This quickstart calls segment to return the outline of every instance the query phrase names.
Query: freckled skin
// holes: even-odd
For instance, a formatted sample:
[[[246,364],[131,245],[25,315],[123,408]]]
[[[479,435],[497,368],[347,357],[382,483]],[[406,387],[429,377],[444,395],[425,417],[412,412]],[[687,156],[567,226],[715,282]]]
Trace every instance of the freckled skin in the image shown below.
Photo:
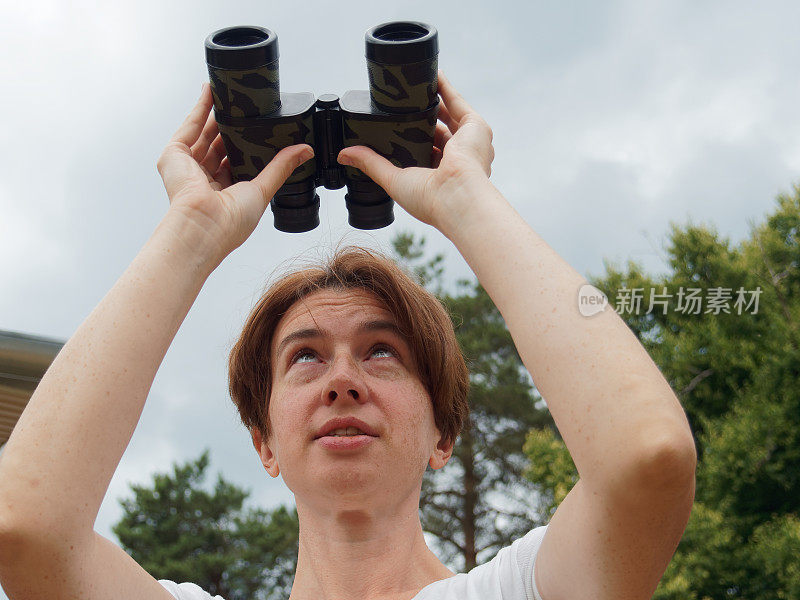
[[[280,474],[299,502],[322,512],[337,512],[340,518],[358,520],[360,512],[392,512],[411,498],[419,498],[421,480],[426,467],[439,468],[446,463],[445,451],[437,447],[441,435],[435,425],[431,400],[418,378],[409,347],[401,337],[386,331],[357,332],[359,323],[372,320],[394,320],[391,314],[373,294],[359,290],[343,291],[324,290],[311,295],[292,306],[279,323],[272,343],[273,385],[269,408],[273,436],[264,444],[256,434],[254,440],[266,469],[274,478]],[[318,429],[332,417],[355,416],[373,427],[379,434],[367,447],[345,451],[329,450],[312,440]],[[277,356],[277,346],[290,332],[315,327],[328,332],[329,336],[294,341]]]

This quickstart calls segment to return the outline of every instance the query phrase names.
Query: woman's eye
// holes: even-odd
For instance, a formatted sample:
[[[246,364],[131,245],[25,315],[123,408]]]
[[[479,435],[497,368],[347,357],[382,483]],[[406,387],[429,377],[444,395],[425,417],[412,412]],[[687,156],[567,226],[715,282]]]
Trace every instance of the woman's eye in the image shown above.
[[[377,344],[370,349],[370,356],[378,352],[385,352],[396,358],[397,354],[392,347],[385,344]],[[293,363],[298,362],[307,362],[299,360],[305,356],[316,356],[315,352],[309,348],[304,348],[295,354],[292,360]]]
[[[390,347],[383,344],[377,344],[379,345],[373,347],[370,351],[372,353],[379,352],[377,351],[385,352],[392,355],[393,356],[397,356],[397,355],[394,350],[393,351]]]
[[[294,355],[293,362],[300,363],[311,362],[308,359],[314,360],[316,357],[315,353],[309,350],[303,350]]]

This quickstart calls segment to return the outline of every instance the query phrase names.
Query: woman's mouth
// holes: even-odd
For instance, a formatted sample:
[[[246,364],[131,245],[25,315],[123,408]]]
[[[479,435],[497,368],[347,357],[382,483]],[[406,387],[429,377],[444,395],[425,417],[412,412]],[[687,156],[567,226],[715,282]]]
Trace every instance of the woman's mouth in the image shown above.
[[[316,439],[315,441],[321,444],[324,448],[332,450],[351,450],[365,447],[374,441],[375,437],[363,434],[347,435],[327,435]]]

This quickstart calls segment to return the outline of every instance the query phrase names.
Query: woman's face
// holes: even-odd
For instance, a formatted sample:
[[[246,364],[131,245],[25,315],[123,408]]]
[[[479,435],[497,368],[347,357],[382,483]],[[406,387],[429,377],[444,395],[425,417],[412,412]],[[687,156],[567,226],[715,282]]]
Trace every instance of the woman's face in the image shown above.
[[[363,506],[365,502],[383,507],[415,493],[418,499],[422,477],[427,465],[437,469],[444,465],[452,452],[452,446],[440,444],[440,433],[435,425],[431,400],[418,378],[410,348],[396,329],[396,320],[378,298],[366,290],[321,290],[295,303],[279,322],[270,348],[273,374],[269,411],[272,433],[270,440],[262,440],[257,431],[253,435],[253,441],[268,472],[275,478],[281,472],[287,486],[306,504],[320,503],[321,507]],[[358,417],[378,434],[359,448],[331,448],[316,438],[321,428],[333,417]]]

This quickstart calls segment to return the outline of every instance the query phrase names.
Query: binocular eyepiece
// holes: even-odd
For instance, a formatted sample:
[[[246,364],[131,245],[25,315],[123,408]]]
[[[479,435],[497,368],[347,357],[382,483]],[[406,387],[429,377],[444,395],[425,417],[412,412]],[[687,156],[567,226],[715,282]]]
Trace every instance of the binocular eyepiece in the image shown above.
[[[310,92],[294,93],[279,92],[278,36],[267,28],[253,26],[240,26],[221,29],[210,34],[205,41],[206,59],[214,101],[214,113],[228,156],[234,183],[253,179],[283,147],[304,143],[314,147],[315,156],[293,172],[271,200],[275,229],[286,232],[306,232],[319,225],[319,198],[315,188],[339,189],[347,185],[345,198],[349,225],[361,229],[377,229],[393,223],[393,201],[382,188],[356,168],[338,164],[337,157],[343,147],[366,145],[401,168],[412,166],[430,167],[439,101],[437,96],[438,40],[436,29],[427,24],[411,21],[395,21],[376,26],[366,31],[365,44],[369,90],[349,90],[340,98],[334,94],[324,94],[317,98]]]

